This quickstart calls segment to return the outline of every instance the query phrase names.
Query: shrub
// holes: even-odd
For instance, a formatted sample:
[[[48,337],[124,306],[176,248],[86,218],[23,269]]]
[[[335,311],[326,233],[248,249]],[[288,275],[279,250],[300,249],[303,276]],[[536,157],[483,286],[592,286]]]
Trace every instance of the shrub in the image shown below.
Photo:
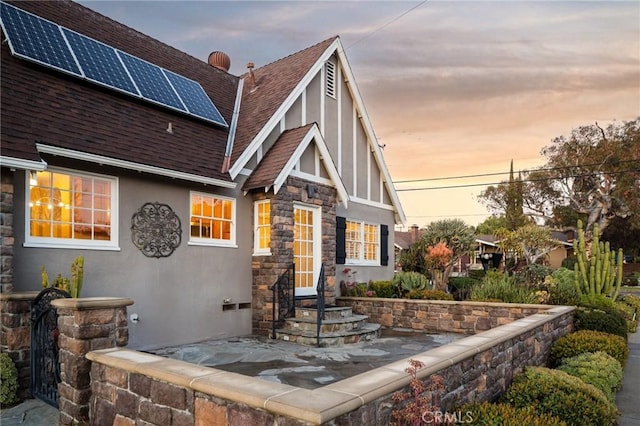
[[[505,402],[519,408],[532,407],[540,413],[554,416],[570,424],[579,425],[611,425],[616,423],[618,414],[616,406],[610,402],[602,392],[593,386],[585,383],[581,380],[562,371],[539,367],[528,367],[524,373],[515,377],[513,382],[502,397],[500,402]]]
[[[623,379],[623,371],[620,362],[606,353],[600,351],[593,353],[586,353],[573,357],[564,359],[558,369],[578,378],[585,382],[594,386],[603,392],[612,403],[615,403],[615,394],[620,387]]]
[[[449,286],[456,289],[469,289],[480,282],[480,280],[470,277],[450,277],[449,280]]]
[[[478,281],[480,281],[485,277],[486,273],[483,269],[472,269],[468,271],[468,277],[474,279]]]
[[[625,319],[618,311],[614,310],[606,311],[594,309],[588,309],[580,308],[575,311],[574,317],[576,330],[594,330],[617,335],[627,339],[627,323]]]
[[[636,308],[630,305],[620,299],[615,302],[615,308],[618,313],[625,319],[627,326],[627,333],[636,333],[638,324]]]
[[[548,277],[547,284],[549,295],[548,303],[554,305],[568,305],[572,306],[578,304],[580,297],[576,289],[574,271],[564,268],[559,268]]]
[[[610,311],[615,310],[615,304],[613,300],[605,295],[601,294],[592,294],[588,295],[584,295],[579,299],[578,306],[581,306],[587,308],[602,310],[606,312]]]
[[[341,295],[348,297],[363,297],[367,296],[368,287],[366,283],[346,283],[342,280],[340,284],[341,290]]]
[[[398,288],[400,294],[404,295],[406,293],[412,290],[422,290],[427,288],[427,280],[425,276],[417,272],[397,272],[394,277],[392,282],[396,288]]]
[[[624,303],[630,306],[635,309],[636,314],[640,314],[640,297],[633,295],[625,295],[620,299],[622,303]],[[636,315],[636,320],[638,319]]]
[[[390,298],[397,297],[396,289],[391,281],[371,281],[369,284],[369,289],[375,293],[376,297],[386,298]]]
[[[18,402],[17,392],[18,390],[18,371],[13,361],[7,353],[0,353],[0,404],[3,406],[11,405]]]
[[[569,270],[573,272],[574,270],[574,266],[577,262],[577,260],[576,256],[572,255],[571,255],[562,260],[561,267]]]
[[[554,367],[559,365],[563,359],[576,356],[585,353],[603,351],[619,361],[624,368],[629,352],[626,340],[619,336],[602,332],[590,330],[581,330],[567,335],[558,339],[552,346],[549,357],[549,366]]]
[[[453,296],[441,290],[412,290],[406,294],[406,298],[411,299],[434,300],[454,300]]]
[[[491,272],[486,275],[481,284],[474,286],[471,291],[471,300],[478,301],[489,301],[498,300],[507,303],[524,303],[529,304],[538,303],[537,297],[529,290],[516,284],[514,279],[499,273]]]
[[[546,277],[552,273],[553,269],[549,267],[537,264],[532,264],[524,267],[515,274],[516,282],[519,284],[524,284],[525,286],[534,287],[538,288],[542,286],[544,282]]]
[[[541,426],[566,426],[567,423],[551,415],[538,413],[533,407],[526,407],[518,408],[506,403],[496,403],[482,402],[484,403],[467,404],[454,411],[459,414],[457,421],[463,423],[468,420],[475,426],[514,425]]]

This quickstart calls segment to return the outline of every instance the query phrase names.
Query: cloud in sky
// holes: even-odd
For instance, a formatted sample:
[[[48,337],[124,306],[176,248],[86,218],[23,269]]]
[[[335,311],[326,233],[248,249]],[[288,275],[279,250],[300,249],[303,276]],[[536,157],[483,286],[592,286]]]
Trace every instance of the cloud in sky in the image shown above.
[[[539,166],[545,162],[539,151],[553,139],[581,125],[614,120],[629,120],[640,116],[640,3],[633,1],[478,1],[378,2],[346,1],[257,1],[84,1],[80,3],[205,61],[212,50],[224,50],[232,59],[231,73],[242,74],[250,60],[259,67],[335,35],[340,35],[379,141],[386,145],[384,154],[394,180],[400,180],[507,171],[512,158],[517,169]],[[442,217],[459,217],[474,225],[488,214],[476,199],[481,187],[399,193],[409,222],[422,225]],[[413,186],[443,186],[484,182],[480,179],[418,183]]]

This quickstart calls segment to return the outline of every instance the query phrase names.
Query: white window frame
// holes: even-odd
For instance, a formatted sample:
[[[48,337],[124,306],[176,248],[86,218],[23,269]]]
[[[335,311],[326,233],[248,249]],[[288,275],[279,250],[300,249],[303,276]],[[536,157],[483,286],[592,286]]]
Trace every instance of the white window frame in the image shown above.
[[[189,221],[188,230],[189,240],[188,245],[209,246],[222,247],[237,248],[236,241],[236,225],[237,203],[235,198],[223,196],[217,194],[194,191],[190,191],[188,211],[189,211]],[[231,201],[232,205],[230,235],[230,239],[228,240],[210,238],[196,237],[191,236],[191,219],[194,214],[192,210],[194,196],[199,196],[214,199],[219,199],[225,201]]]
[[[347,249],[347,256],[345,260],[345,264],[350,265],[381,266],[380,251],[380,225],[360,220],[350,219],[346,219],[347,225],[347,232],[348,234],[349,222],[359,224],[360,228],[360,232],[358,243],[360,244],[359,257],[357,258],[350,258]],[[376,260],[369,260],[365,259],[365,246],[367,243],[365,240],[365,230],[368,225],[376,229]],[[345,240],[345,245],[348,243]]]
[[[259,221],[260,217],[259,212],[261,205],[268,204],[270,208],[269,210],[271,214],[271,199],[265,199],[254,202],[254,255],[258,255],[262,256],[267,255],[271,255],[271,250],[270,245],[266,248],[260,247],[260,228],[268,227],[270,233],[271,229],[271,221],[270,219],[271,215],[269,215],[269,222],[266,224],[260,224]]]
[[[336,95],[337,91],[336,84],[337,80],[336,75],[336,64],[331,60],[327,60],[325,64],[325,89],[326,95],[336,100]]]
[[[78,177],[104,180],[110,183],[111,198],[110,203],[110,224],[111,232],[109,241],[105,240],[91,240],[68,238],[46,237],[38,237],[30,235],[31,223],[31,210],[30,206],[31,190],[31,174],[37,171],[26,171],[25,176],[25,238],[24,247],[32,247],[74,249],[97,250],[109,250],[116,251],[120,250],[119,243],[119,235],[118,194],[119,182],[117,177],[110,176],[63,168],[52,167],[44,170],[51,173],[55,173]]]

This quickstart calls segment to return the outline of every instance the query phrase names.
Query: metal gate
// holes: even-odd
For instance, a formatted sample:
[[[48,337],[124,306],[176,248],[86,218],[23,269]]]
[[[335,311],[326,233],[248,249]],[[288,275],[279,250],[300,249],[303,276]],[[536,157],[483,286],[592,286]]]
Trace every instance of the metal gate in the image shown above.
[[[57,386],[60,381],[60,368],[58,358],[58,338],[59,332],[57,324],[58,315],[55,307],[51,306],[51,301],[60,298],[69,298],[70,294],[57,288],[46,288],[35,298],[31,310],[31,391],[33,396],[57,408],[58,404],[58,391]]]

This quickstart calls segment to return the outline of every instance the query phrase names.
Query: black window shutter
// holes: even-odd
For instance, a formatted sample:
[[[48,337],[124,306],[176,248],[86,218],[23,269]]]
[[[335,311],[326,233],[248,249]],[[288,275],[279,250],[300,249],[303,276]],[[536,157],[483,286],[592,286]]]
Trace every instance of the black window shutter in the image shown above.
[[[336,264],[345,264],[346,260],[346,217],[336,217]]]
[[[389,261],[388,246],[388,238],[389,234],[388,225],[381,224],[380,227],[380,233],[381,237],[380,246],[381,255],[380,257],[382,266],[387,266]]]

